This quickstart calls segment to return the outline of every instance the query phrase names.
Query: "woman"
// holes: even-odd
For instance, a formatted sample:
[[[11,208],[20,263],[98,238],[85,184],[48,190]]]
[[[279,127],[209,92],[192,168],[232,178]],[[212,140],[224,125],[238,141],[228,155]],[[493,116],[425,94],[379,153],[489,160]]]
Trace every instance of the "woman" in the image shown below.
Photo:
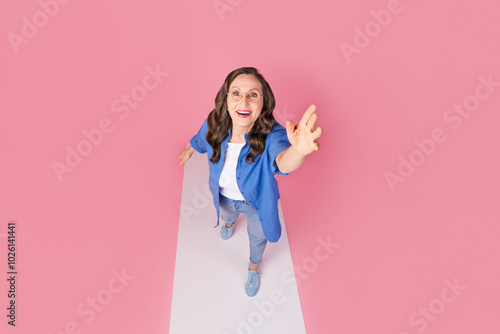
[[[224,223],[221,229],[221,238],[227,240],[232,234],[233,226],[241,212],[247,216],[247,228],[250,244],[250,259],[245,289],[248,296],[256,296],[260,286],[259,264],[268,241],[277,243],[281,234],[281,228],[278,212],[278,201],[280,197],[275,174],[287,175],[301,166],[307,155],[320,148],[316,140],[322,133],[320,126],[313,131],[317,121],[316,106],[311,104],[296,127],[291,120],[286,123],[286,129],[273,118],[275,99],[269,84],[254,67],[243,67],[230,72],[215,98],[215,107],[210,113],[198,132],[190,141],[191,146],[181,152],[179,165],[184,164],[194,152],[207,153],[209,160],[209,187],[214,198],[214,204],[217,211],[217,227],[219,223],[219,215]]]

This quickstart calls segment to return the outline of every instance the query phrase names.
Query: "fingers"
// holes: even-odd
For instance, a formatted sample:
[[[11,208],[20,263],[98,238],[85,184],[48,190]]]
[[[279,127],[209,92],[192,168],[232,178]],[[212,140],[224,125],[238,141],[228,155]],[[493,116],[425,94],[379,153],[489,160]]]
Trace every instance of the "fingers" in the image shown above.
[[[321,127],[317,127],[315,131],[313,133],[312,131],[312,136],[313,140],[315,140],[320,137],[322,133],[322,129]]]
[[[322,133],[322,128],[320,127],[318,127],[312,134],[314,149],[316,151],[318,151],[320,147],[320,143],[319,143],[315,140],[320,137]]]
[[[178,159],[183,159],[177,164],[182,165],[191,157],[186,153],[187,151],[187,149],[181,152],[177,158]]]
[[[286,123],[286,127],[287,133],[290,137],[291,136],[295,135],[296,128],[293,122],[291,121],[287,121]]]
[[[317,122],[318,116],[316,113],[313,113],[308,120],[306,124],[306,125],[310,131],[311,130],[315,127]]]
[[[302,117],[300,121],[301,122],[305,124],[308,122],[311,116],[314,112],[316,110],[316,106],[317,105],[314,104],[310,105]]]
[[[305,122],[304,123],[310,131],[312,131],[316,125],[318,117],[317,113],[315,113],[315,112],[317,108],[315,104],[312,104],[307,110],[303,116],[301,120],[301,122]]]

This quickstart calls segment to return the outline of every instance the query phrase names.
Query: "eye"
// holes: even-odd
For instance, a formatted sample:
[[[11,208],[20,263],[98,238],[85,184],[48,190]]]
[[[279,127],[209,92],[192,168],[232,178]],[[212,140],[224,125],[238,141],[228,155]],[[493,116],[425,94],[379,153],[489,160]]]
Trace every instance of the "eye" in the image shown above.
[[[251,98],[258,98],[259,96],[258,92],[250,92],[249,95]]]
[[[231,95],[235,97],[239,97],[240,96],[240,92],[238,90],[234,90],[230,92]]]

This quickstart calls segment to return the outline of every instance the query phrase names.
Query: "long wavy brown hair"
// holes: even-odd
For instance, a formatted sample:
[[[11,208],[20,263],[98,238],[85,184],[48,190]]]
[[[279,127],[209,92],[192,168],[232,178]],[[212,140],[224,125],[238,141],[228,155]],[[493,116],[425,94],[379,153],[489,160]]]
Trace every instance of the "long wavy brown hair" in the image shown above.
[[[215,107],[208,116],[207,121],[208,131],[206,137],[207,141],[213,149],[213,154],[210,160],[214,164],[220,159],[221,153],[221,143],[226,137],[230,128],[232,127],[232,120],[229,114],[227,103],[227,95],[230,85],[237,76],[243,74],[253,75],[262,83],[263,105],[260,116],[255,122],[248,134],[247,141],[252,149],[248,154],[246,158],[247,163],[254,162],[254,159],[260,155],[264,150],[267,136],[271,131],[276,122],[273,113],[275,106],[275,98],[270,86],[256,68],[250,67],[241,67],[229,73],[217,94],[215,100]]]

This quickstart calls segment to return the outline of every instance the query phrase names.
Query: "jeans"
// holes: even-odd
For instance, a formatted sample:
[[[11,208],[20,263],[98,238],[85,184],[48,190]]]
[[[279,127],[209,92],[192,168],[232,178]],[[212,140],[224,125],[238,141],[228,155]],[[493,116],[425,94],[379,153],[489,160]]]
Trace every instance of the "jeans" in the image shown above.
[[[220,217],[223,222],[230,226],[234,224],[241,213],[246,215],[247,221],[247,231],[249,236],[250,252],[250,263],[259,264],[262,260],[262,256],[267,244],[267,239],[263,232],[260,220],[256,211],[244,200],[234,200],[226,197],[219,193]]]

